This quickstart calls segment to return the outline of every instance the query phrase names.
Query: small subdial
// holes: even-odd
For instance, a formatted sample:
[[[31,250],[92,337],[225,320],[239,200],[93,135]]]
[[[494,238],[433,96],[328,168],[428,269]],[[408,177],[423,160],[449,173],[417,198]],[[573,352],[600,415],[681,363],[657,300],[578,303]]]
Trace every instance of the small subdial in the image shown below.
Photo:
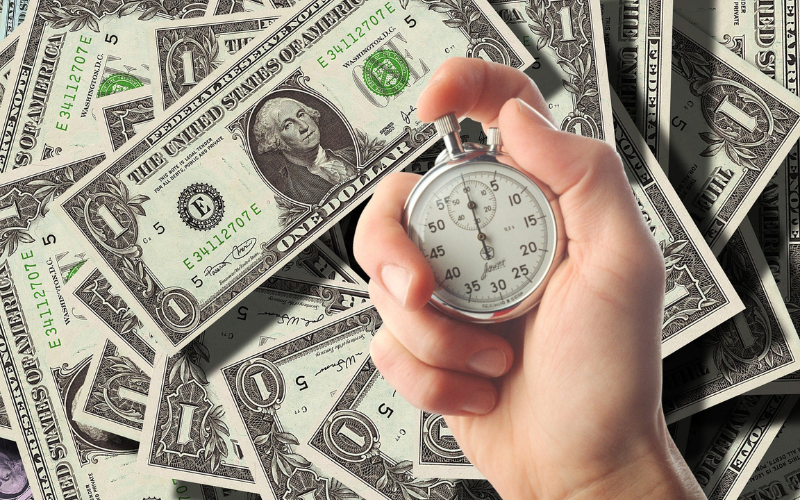
[[[474,230],[484,227],[490,223],[496,213],[497,203],[493,190],[484,183],[474,180],[465,180],[454,188],[446,199],[448,213],[451,220],[459,227],[466,230]]]

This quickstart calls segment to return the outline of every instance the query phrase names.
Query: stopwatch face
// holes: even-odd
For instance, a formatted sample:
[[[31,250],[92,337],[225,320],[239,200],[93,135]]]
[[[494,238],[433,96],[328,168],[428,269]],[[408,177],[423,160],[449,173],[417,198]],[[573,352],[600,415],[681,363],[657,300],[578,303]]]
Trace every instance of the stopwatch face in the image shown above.
[[[407,210],[407,226],[409,235],[430,263],[437,285],[434,295],[435,299],[476,319],[502,314],[524,301],[543,283],[553,263],[558,239],[554,213],[544,193],[531,179],[514,168],[494,162],[474,162],[443,169],[419,184],[409,199]]]

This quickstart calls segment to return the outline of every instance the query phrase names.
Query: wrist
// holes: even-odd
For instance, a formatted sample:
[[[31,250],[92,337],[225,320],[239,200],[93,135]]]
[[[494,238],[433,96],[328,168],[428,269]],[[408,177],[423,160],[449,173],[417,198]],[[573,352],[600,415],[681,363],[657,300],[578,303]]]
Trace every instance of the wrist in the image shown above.
[[[666,426],[661,417],[661,424],[656,436],[639,446],[640,452],[631,454],[632,458],[603,477],[569,496],[564,500],[657,500],[672,499],[705,500],[706,497],[685,461],[678,451],[667,431]]]

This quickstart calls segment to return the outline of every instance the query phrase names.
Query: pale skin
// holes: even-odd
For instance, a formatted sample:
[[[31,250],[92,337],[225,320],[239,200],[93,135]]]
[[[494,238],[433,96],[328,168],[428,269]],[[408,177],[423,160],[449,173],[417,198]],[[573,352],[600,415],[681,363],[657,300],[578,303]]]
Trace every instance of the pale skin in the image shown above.
[[[419,408],[446,415],[446,421],[470,461],[488,478],[504,499],[702,499],[706,498],[668,434],[661,407],[661,331],[665,277],[663,258],[638,209],[616,151],[603,142],[559,131],[553,124],[544,99],[533,81],[518,70],[476,59],[449,59],[435,74],[417,102],[419,119],[430,122],[449,111],[501,129],[506,152],[531,176],[551,192],[562,213],[566,235],[566,255],[553,276],[538,307],[517,320],[486,328],[449,319],[427,304],[435,285],[429,264],[407,236],[400,222],[405,200],[419,176],[397,172],[382,181],[360,219],[354,243],[355,258],[371,278],[369,292],[385,323],[372,341],[371,354],[382,375],[404,397]]]

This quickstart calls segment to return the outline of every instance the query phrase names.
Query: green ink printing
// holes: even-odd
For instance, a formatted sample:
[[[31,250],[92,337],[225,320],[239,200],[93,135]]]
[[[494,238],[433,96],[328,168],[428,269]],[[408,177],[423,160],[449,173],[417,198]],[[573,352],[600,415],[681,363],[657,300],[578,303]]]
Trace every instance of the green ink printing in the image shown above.
[[[362,76],[367,88],[374,93],[381,96],[394,96],[399,94],[407,87],[409,80],[409,66],[404,57],[397,52],[386,49],[377,51],[368,57],[364,63]]]

